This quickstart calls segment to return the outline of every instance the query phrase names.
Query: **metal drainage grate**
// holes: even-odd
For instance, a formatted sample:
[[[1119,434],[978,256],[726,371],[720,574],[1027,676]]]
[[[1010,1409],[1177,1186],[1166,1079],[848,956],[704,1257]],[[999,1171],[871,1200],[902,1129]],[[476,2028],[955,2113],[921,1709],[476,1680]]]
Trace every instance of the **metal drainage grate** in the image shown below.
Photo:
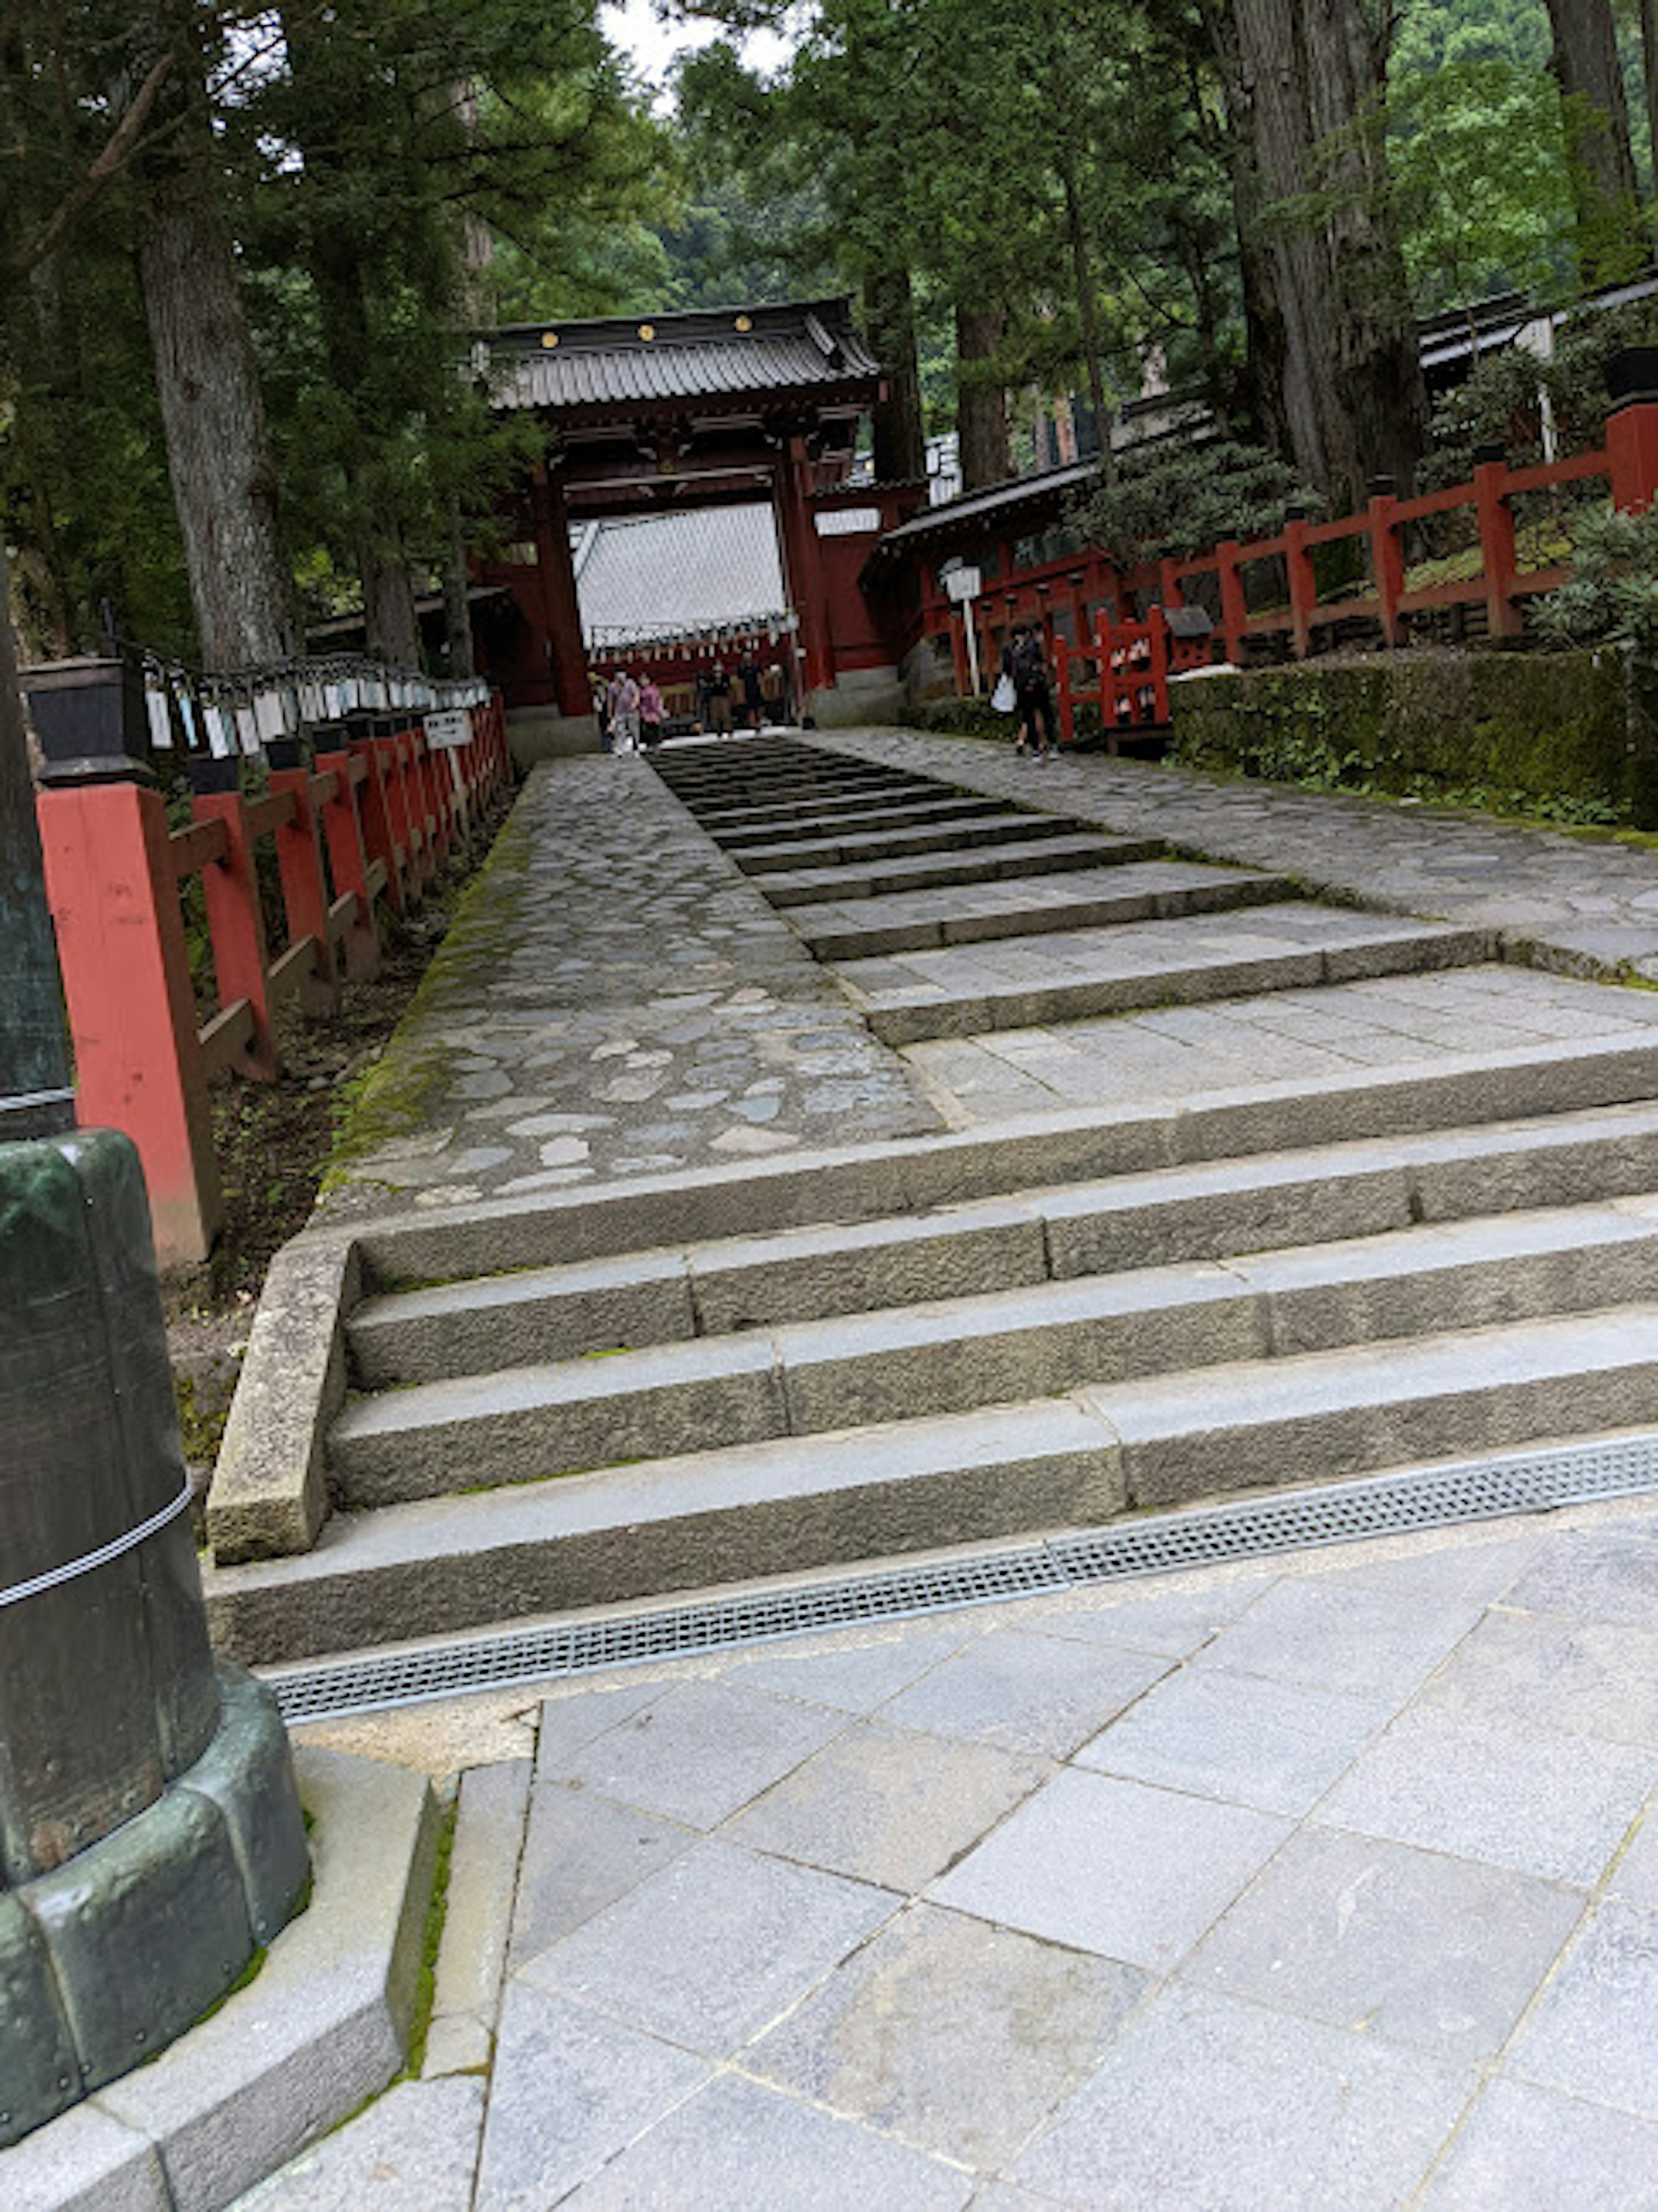
[[[1658,1489],[1658,1434],[1549,1449],[1412,1474],[1280,1493],[1231,1505],[1139,1518],[1089,1534],[1041,1540],[1028,1546],[600,1619],[484,1633],[454,1641],[355,1656],[268,1673],[284,1718],[293,1724],[565,1679],[619,1666],[677,1658],[861,1624],[904,1619],[1266,1554],[1562,1507]]]

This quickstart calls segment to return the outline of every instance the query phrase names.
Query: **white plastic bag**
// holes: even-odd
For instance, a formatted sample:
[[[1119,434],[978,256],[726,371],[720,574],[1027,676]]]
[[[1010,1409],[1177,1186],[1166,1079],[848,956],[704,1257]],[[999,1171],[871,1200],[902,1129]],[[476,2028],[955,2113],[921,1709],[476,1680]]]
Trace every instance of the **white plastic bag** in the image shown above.
[[[1015,687],[1011,674],[1004,672],[993,693],[991,702],[993,708],[1000,713],[1010,714],[1014,711],[1017,704]]]

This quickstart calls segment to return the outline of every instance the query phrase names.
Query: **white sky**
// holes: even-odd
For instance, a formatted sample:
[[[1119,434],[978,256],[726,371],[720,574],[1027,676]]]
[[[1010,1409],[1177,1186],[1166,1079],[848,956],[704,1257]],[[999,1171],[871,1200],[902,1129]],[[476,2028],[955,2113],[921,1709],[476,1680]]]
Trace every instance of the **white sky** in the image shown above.
[[[615,0],[601,9],[601,24],[610,41],[630,55],[641,76],[659,86],[671,64],[682,54],[714,41],[722,35],[720,26],[711,23],[664,22],[653,0]],[[793,42],[768,32],[754,33],[744,43],[744,56],[752,66],[765,70],[774,69],[788,52]]]

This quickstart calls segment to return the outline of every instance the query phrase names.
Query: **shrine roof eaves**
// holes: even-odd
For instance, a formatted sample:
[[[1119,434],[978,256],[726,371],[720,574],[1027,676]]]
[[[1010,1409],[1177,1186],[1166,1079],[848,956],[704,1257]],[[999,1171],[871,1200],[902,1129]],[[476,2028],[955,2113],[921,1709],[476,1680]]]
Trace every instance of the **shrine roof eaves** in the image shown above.
[[[778,393],[827,398],[867,388],[871,398],[881,368],[852,321],[848,298],[752,307],[510,326],[490,334],[495,405],[557,412]]]

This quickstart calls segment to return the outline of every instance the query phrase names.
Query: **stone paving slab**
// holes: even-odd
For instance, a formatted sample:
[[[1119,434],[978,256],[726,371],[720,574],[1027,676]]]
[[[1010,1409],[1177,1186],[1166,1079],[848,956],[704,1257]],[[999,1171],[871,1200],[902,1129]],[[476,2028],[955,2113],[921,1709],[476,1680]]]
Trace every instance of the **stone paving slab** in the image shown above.
[[[1658,1751],[1627,1741],[1615,1706],[1569,1702],[1521,1729],[1445,1713],[1442,1690],[1473,1653],[1500,1669],[1506,1632],[1637,1635],[1658,1609],[1658,1499],[1606,1505],[1226,1565],[628,1669],[556,1688],[545,1700],[524,1874],[500,1896],[492,1951],[515,1919],[497,2055],[489,2077],[475,2212],[551,2206],[909,2206],[1205,2208],[1448,2207],[1465,2212],[1658,2203]],[[398,2092],[322,2147],[323,2204],[347,2201],[341,2176],[394,2208],[428,2123]],[[1060,1729],[1042,1750],[1005,1746],[999,1712]],[[476,2123],[459,2114],[451,2150],[463,2159]],[[1072,1656],[1057,1674],[1029,1658],[1061,1647]]]
[[[730,1164],[810,1145],[924,1132],[938,1122],[907,1070],[872,1035],[785,922],[703,832],[642,757],[607,756],[548,762],[534,771],[483,872],[469,892],[414,1004],[345,1121],[345,1163],[321,1209],[324,1221],[442,1206],[700,1164]]]
[[[1313,1084],[1363,1067],[1412,1067],[1468,1053],[1592,1036],[1658,1023],[1658,994],[1583,981],[1522,968],[1490,964],[1417,975],[1368,979],[1317,989],[1247,994],[1212,1003],[926,1041],[904,1048],[903,1054],[953,1126],[963,1127],[1066,1106],[1128,1105],[1181,1097],[1231,1085],[1297,1079]]]

